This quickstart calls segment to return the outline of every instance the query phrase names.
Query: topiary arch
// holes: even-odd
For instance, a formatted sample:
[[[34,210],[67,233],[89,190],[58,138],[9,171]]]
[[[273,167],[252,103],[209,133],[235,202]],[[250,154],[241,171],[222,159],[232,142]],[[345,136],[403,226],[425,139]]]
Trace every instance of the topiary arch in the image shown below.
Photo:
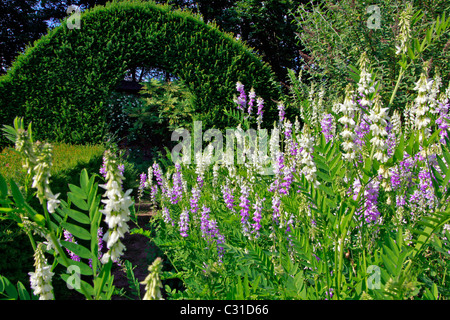
[[[274,100],[279,99],[281,94],[271,69],[249,48],[229,34],[223,33],[214,25],[205,23],[199,18],[187,12],[175,11],[169,7],[147,2],[113,2],[103,6],[98,6],[81,14],[81,29],[69,29],[66,21],[36,42],[18,57],[7,74],[0,78],[0,118],[3,124],[10,124],[16,115],[25,117],[26,122],[32,121],[38,138],[76,143],[99,142],[105,134],[105,112],[103,104],[131,66],[141,65],[161,68],[183,80],[195,97],[197,119],[204,121],[204,125],[219,127],[229,124],[223,115],[222,108],[233,106],[232,98],[236,91],[236,82],[241,81],[247,89],[254,87],[256,92],[266,100],[266,116],[274,115],[275,105]]]

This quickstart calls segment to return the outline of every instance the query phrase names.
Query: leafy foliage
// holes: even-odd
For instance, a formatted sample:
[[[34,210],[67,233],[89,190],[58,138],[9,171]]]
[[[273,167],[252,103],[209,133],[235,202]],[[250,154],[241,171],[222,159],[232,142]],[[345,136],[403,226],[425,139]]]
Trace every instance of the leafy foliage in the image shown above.
[[[219,127],[227,124],[228,120],[223,117],[220,111],[224,105],[232,104],[230,94],[237,78],[246,79],[246,85],[262,92],[268,102],[279,97],[280,93],[269,67],[245,45],[211,24],[206,24],[190,13],[170,10],[169,6],[161,6],[148,2],[113,2],[104,7],[98,6],[81,14],[81,29],[68,29],[66,20],[19,56],[7,74],[0,79],[1,104],[1,123],[10,123],[15,116],[25,116],[26,121],[35,122],[36,138],[78,143],[99,142],[106,135],[105,105],[115,87],[129,69],[137,65],[152,66],[166,70],[184,81],[195,98],[195,108],[193,112],[198,120],[202,120],[205,124]],[[130,35],[130,25],[133,31]]]

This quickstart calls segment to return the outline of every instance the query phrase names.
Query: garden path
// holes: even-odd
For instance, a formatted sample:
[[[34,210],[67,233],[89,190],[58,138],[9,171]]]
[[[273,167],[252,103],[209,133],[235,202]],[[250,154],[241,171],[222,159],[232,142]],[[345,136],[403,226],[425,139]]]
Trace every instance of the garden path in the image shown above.
[[[144,281],[148,273],[149,258],[156,254],[157,247],[151,243],[150,239],[145,236],[138,234],[133,234],[127,233],[122,242],[125,246],[126,250],[121,258],[122,261],[129,260],[134,267],[134,273],[139,282]],[[113,265],[112,275],[114,276],[114,284],[118,290],[122,288],[126,291],[129,287],[129,286],[125,271],[123,266]],[[141,203],[139,207],[139,211],[137,218],[138,226],[143,228],[144,230],[148,228],[147,224],[150,217],[154,214],[149,203]],[[111,300],[127,300],[127,297],[113,296]],[[145,286],[141,284],[140,287],[141,299],[145,293]],[[136,227],[135,223],[129,222],[130,230]],[[138,205],[136,205],[136,212],[138,209]],[[136,299],[136,297],[132,297],[131,298]]]

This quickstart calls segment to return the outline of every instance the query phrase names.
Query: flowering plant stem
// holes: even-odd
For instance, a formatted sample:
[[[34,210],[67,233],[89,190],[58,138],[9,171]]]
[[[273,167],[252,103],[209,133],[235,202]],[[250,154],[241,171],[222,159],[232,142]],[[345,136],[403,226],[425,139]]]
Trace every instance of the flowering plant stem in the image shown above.
[[[405,70],[402,66],[396,83],[396,84],[393,92],[390,99],[389,104],[389,109],[392,104],[394,100],[395,96],[401,82],[401,80],[404,74]],[[411,63],[408,65],[409,66]]]

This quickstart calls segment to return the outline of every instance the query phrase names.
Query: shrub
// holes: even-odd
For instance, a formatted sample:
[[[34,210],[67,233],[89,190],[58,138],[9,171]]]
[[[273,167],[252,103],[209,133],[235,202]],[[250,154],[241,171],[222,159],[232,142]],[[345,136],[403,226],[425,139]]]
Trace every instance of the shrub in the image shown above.
[[[105,105],[115,87],[129,69],[141,65],[161,68],[184,81],[195,98],[194,118],[216,126],[226,125],[228,120],[222,113],[223,107],[232,105],[232,99],[229,95],[238,80],[244,81],[248,88],[252,86],[266,98],[269,117],[272,101],[268,98],[279,99],[281,94],[270,69],[253,51],[231,35],[221,32],[216,25],[202,23],[200,18],[187,12],[171,11],[170,7],[157,5],[150,2],[112,2],[104,7],[98,6],[81,14],[81,29],[68,29],[66,21],[51,31],[18,57],[7,74],[0,78],[0,117],[2,124],[12,123],[14,116],[23,116],[27,122],[33,121],[37,138],[76,143],[99,143],[106,133],[105,114]]]

